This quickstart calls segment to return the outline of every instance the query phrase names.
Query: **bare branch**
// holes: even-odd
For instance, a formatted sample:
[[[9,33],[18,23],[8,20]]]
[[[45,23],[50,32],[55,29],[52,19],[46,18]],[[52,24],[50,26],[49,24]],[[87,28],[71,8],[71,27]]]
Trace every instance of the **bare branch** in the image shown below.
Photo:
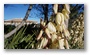
[[[21,28],[28,18],[30,12],[32,8],[32,5],[29,5],[29,7],[23,20],[20,25],[19,25],[13,30],[7,34],[3,36],[6,38],[10,37],[12,35],[18,31],[16,30],[19,30]]]

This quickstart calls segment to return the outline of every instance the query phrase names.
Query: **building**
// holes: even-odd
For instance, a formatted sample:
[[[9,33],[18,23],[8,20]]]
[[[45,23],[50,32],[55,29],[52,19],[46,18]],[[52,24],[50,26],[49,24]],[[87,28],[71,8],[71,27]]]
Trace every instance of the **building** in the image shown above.
[[[17,18],[19,19],[15,18],[17,19],[7,20],[5,20],[4,23],[4,25],[15,25],[15,26],[19,25],[22,21],[24,19]],[[28,25],[31,24],[37,24],[37,21],[26,20],[26,23],[23,23]]]

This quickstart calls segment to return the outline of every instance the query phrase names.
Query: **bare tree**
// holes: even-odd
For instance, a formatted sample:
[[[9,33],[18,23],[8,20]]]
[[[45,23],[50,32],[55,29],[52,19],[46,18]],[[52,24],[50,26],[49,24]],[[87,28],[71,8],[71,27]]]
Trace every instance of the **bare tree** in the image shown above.
[[[46,23],[49,21],[49,17],[51,16],[53,8],[52,10],[52,4],[36,4],[33,6],[33,10],[34,9],[38,11],[38,15],[36,12],[35,16],[36,15],[38,16],[36,17],[43,18]]]
[[[20,24],[13,30],[5,35],[3,36],[6,38],[10,37],[12,35],[18,31],[16,30],[19,30],[24,24],[28,18],[30,12],[32,8],[32,5],[29,5],[28,9],[24,18],[21,23],[22,24]]]

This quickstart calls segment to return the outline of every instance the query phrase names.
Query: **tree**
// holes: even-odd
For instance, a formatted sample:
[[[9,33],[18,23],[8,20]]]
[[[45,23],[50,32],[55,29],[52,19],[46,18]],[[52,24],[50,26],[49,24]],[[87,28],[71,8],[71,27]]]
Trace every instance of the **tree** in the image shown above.
[[[28,9],[24,18],[22,22],[20,23],[22,24],[20,24],[13,30],[5,35],[3,36],[6,38],[10,37],[12,35],[16,32],[18,31],[16,30],[19,30],[21,28],[28,18],[30,12],[32,8],[32,5],[29,5]]]
[[[69,25],[71,25],[71,26],[70,27],[71,27],[76,26],[73,28],[78,29],[80,30],[80,27],[83,31],[84,26],[83,23],[84,24],[83,21],[84,16],[81,14],[81,17],[77,19],[74,17],[77,17],[81,12],[80,10],[84,11],[82,10],[84,9],[81,3],[81,5],[76,4],[72,5],[74,4],[70,4],[70,8],[68,4],[53,4],[55,5],[51,4],[34,4],[32,7],[32,4],[30,8],[30,5],[23,20],[21,24],[16,27],[15,29],[10,32],[11,33],[6,34],[5,38],[8,38],[9,37],[19,30],[23,25],[27,19],[29,15],[29,11],[30,13],[31,9],[35,9],[38,10],[35,12],[39,11],[39,13],[36,13],[41,17],[41,15],[44,19],[44,21],[41,19],[40,26],[42,26],[38,29],[37,30],[41,32],[38,33],[35,31],[33,35],[31,35],[31,32],[29,36],[27,35],[28,36],[24,36],[24,31],[23,33],[24,27],[22,31],[21,29],[19,32],[19,34],[16,34],[19,36],[13,36],[15,37],[11,39],[14,39],[10,41],[12,41],[11,44],[13,49],[13,44],[12,44],[13,42],[15,46],[16,44],[14,42],[15,40],[18,44],[17,45],[21,43],[22,42],[27,43],[26,45],[28,45],[24,48],[27,48],[27,46],[32,46],[32,47],[29,47],[31,48],[35,47],[34,48],[37,48],[39,47],[38,46],[41,46],[38,48],[57,48],[58,50],[58,48],[61,49],[78,48],[77,47],[78,44],[77,43],[75,47],[71,45],[74,43],[74,39],[75,41],[77,37],[76,36],[72,37],[70,35],[71,31],[69,34],[68,28],[68,24]],[[49,20],[50,16],[52,18],[51,16],[53,16],[53,20],[55,21]],[[72,22],[75,23],[73,24],[72,25],[71,24],[70,21],[72,21],[72,20],[76,22]],[[83,38],[79,37],[82,39],[80,41],[81,44],[84,42],[82,42],[81,41],[83,41]],[[72,31],[77,33],[77,31],[72,28],[74,30]],[[38,34],[34,36],[36,37],[32,36],[35,34],[37,33]],[[81,36],[83,36],[83,33],[80,31],[82,33]],[[82,24],[80,24],[80,22],[82,23]],[[21,39],[21,42],[18,42],[20,41]],[[69,16],[70,13],[70,18]],[[82,22],[81,21],[79,20],[82,20]],[[79,26],[76,25],[78,24]],[[72,29],[69,28],[70,30]],[[68,38],[70,37],[71,39]],[[71,10],[71,14],[70,12]],[[82,26],[83,26],[82,28],[81,26]],[[78,26],[79,28],[77,28]],[[36,44],[35,42],[36,40]],[[69,45],[70,43],[70,47]],[[69,24],[68,22],[69,21]],[[26,30],[26,27],[25,28]],[[70,42],[71,41],[73,42]],[[32,43],[33,42],[35,43]],[[34,45],[35,45],[37,46],[35,46]],[[83,48],[83,45],[82,46]]]
[[[34,9],[38,11],[38,14],[35,14],[38,16],[36,17],[43,18],[46,23],[48,22],[53,10],[52,8],[52,4],[34,4],[33,6],[33,10]]]

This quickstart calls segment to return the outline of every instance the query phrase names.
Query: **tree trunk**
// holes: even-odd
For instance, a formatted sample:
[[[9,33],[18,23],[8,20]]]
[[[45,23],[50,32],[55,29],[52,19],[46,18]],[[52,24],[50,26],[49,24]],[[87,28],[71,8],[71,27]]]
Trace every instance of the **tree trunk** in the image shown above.
[[[24,24],[28,18],[30,12],[32,8],[32,5],[29,5],[29,7],[23,20],[20,25],[19,25],[13,30],[7,34],[3,36],[6,38],[10,37],[12,35],[18,31]]]
[[[48,20],[48,4],[45,4],[44,10],[45,8],[44,13],[44,20],[47,24]]]

